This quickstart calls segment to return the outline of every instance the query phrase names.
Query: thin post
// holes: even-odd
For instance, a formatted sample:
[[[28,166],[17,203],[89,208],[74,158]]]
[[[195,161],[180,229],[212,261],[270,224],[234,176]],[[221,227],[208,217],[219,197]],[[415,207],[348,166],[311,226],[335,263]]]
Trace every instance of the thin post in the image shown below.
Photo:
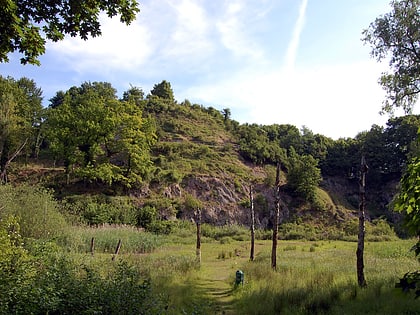
[[[116,248],[115,253],[112,258],[113,262],[114,261],[116,257],[119,253],[122,243],[121,239],[120,238]]]
[[[195,214],[196,220],[195,218],[196,224],[196,229],[197,227],[196,235],[197,233],[196,242],[196,257],[198,262],[201,263],[201,210],[202,209],[198,208]]]
[[[357,260],[357,273],[358,285],[361,287],[366,287],[367,285],[364,274],[364,250],[365,228],[365,194],[366,174],[368,170],[368,167],[364,156],[362,156],[361,161],[360,175],[359,184],[359,196],[360,200],[359,207],[359,222],[358,241],[356,254]]]
[[[250,257],[250,261],[253,261],[254,259],[255,245],[255,217],[254,206],[253,189],[252,185],[250,185],[249,192],[250,205],[251,215],[251,242]]]
[[[277,163],[276,173],[275,190],[274,192],[275,196],[275,209],[273,226],[272,247],[271,265],[273,269],[277,268],[276,260],[277,254],[278,232],[278,228],[280,212],[280,163]]]
[[[92,256],[94,256],[95,244],[95,240],[93,236],[91,239],[90,248],[90,252]]]

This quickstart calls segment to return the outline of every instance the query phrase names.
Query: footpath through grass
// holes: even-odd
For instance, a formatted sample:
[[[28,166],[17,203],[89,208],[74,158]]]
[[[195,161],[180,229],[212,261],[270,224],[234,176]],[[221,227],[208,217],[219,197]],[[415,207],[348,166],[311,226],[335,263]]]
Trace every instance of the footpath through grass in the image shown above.
[[[280,242],[278,249],[278,270],[272,271],[270,265],[271,241],[257,241],[255,262],[249,262],[249,242],[241,241],[233,241],[227,244],[216,242],[203,243],[202,248],[202,262],[199,268],[179,273],[168,277],[156,274],[153,281],[158,285],[158,290],[168,295],[169,303],[169,314],[299,314],[420,314],[420,301],[402,293],[395,289],[394,285],[405,272],[418,268],[418,262],[409,251],[412,241],[397,241],[366,244],[365,265],[365,272],[368,284],[366,289],[358,288],[356,279],[355,254],[356,243],[332,241],[308,242]],[[193,260],[195,248],[194,244],[166,246],[152,255],[160,256],[173,255],[189,255]],[[245,272],[245,286],[234,287],[235,273],[239,268]]]

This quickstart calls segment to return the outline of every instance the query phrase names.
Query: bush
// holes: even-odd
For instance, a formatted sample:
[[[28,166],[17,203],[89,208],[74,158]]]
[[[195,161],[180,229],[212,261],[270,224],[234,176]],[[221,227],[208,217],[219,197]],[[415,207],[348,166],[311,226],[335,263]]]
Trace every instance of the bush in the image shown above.
[[[74,216],[80,217],[82,222],[90,225],[109,224],[122,224],[135,225],[137,222],[137,210],[129,197],[111,197],[102,195],[90,196],[83,195],[81,196],[71,196],[66,198],[62,204],[65,212]]]
[[[24,185],[13,187],[9,185],[0,186],[0,194],[1,198],[0,203],[0,219],[4,219],[11,215],[18,220],[20,228],[20,232],[23,237],[38,238],[53,238],[61,234],[67,225],[63,216],[59,211],[58,203],[54,200],[51,192],[40,187]]]

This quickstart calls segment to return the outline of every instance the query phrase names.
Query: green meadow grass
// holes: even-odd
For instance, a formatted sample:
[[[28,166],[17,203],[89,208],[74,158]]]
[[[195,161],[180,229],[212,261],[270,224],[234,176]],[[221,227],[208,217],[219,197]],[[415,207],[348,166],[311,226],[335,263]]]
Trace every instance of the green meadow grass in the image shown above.
[[[197,262],[195,252],[195,228],[193,224],[186,223],[169,235],[159,236],[130,228],[76,228],[64,239],[63,244],[69,247],[71,253],[88,256],[90,238],[95,236],[97,249],[93,260],[110,260],[118,239],[122,239],[121,253],[116,259],[127,260],[150,277],[153,285],[153,292],[165,297],[168,302],[167,314],[374,314],[420,314],[420,300],[414,300],[413,295],[404,295],[393,286],[404,273],[419,269],[419,263],[410,250],[414,240],[398,240],[383,242],[365,242],[365,275],[368,286],[362,289],[357,286],[356,267],[356,242],[334,241],[279,241],[277,253],[277,270],[271,270],[271,240],[256,240],[256,256],[253,262],[249,261],[250,244],[248,240],[240,240],[245,237],[243,229],[236,228],[237,234],[228,229],[205,226],[201,254],[201,265]],[[245,282],[243,286],[234,287],[235,273],[239,269],[245,272]]]

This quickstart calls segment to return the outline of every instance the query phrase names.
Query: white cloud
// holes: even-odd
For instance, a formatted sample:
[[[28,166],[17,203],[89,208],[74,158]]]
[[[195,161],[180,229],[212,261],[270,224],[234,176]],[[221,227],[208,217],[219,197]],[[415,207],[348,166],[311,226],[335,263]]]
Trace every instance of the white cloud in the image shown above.
[[[263,51],[247,32],[249,20],[249,12],[256,8],[246,8],[243,1],[235,0],[237,1],[229,1],[224,8],[224,14],[217,20],[216,27],[220,34],[220,39],[225,48],[232,52],[235,56],[242,57],[249,57],[255,59],[259,59],[263,57]],[[261,19],[264,16],[260,16]]]
[[[246,122],[264,124],[292,124],[299,128],[305,125],[314,132],[335,138],[342,137],[353,137],[359,132],[370,129],[371,125],[376,123],[380,125],[387,121],[387,117],[378,115],[382,104],[378,100],[383,100],[383,91],[377,83],[377,79],[382,70],[381,66],[372,61],[343,65],[326,65],[303,69],[297,68],[293,74],[283,69],[269,72],[243,72],[221,82],[211,82],[200,87],[187,89],[184,93],[193,101],[203,102],[218,108],[230,107],[232,111],[232,117],[242,123]]]
[[[172,3],[170,5],[174,11],[175,15],[174,19],[176,22],[173,30],[171,31],[170,40],[163,53],[169,58],[180,58],[184,60],[186,59],[203,57],[209,55],[213,48],[213,44],[210,39],[209,28],[209,22],[204,8],[195,1],[191,0],[181,0],[180,2]]]
[[[116,70],[128,70],[143,64],[147,61],[152,52],[152,47],[148,44],[151,42],[148,30],[136,21],[128,26],[120,22],[118,18],[111,19],[102,14],[100,20],[103,35],[86,41],[79,38],[66,37],[63,41],[56,43],[48,43],[47,50],[51,50],[61,59],[67,62],[71,67],[79,72],[95,72],[104,73]]]

